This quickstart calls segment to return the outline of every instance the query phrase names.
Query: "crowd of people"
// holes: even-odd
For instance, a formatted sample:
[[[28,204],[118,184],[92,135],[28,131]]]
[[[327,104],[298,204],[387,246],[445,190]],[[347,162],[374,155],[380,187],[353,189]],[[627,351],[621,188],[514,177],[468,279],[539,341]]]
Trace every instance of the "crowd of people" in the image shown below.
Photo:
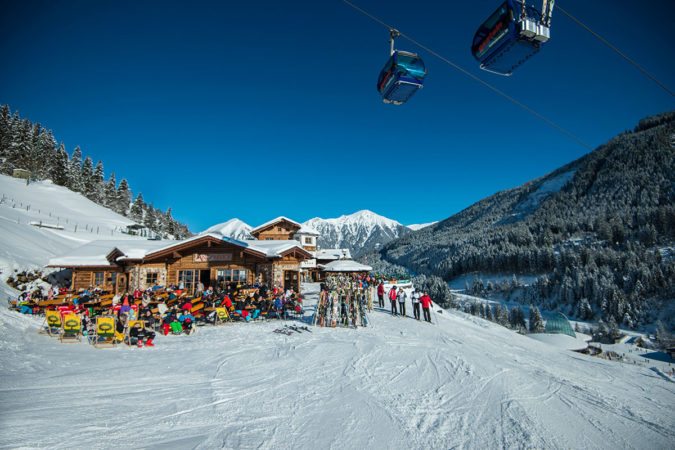
[[[169,334],[191,334],[197,326],[223,321],[223,315],[217,315],[217,309],[227,311],[226,320],[249,322],[260,319],[287,318],[304,314],[303,298],[292,289],[284,290],[277,286],[270,288],[263,284],[244,285],[238,284],[221,284],[214,288],[203,286],[200,282],[192,296],[180,285],[164,287],[154,286],[146,290],[138,289],[118,295],[108,295],[99,288],[80,289],[77,293],[68,293],[67,289],[54,286],[49,288],[46,293],[40,288],[26,290],[10,305],[23,314],[42,314],[49,310],[58,311],[61,315],[74,314],[80,318],[82,335],[93,337],[96,332],[96,316],[114,317],[115,322],[115,341],[131,343],[140,346],[153,346],[156,333]]]

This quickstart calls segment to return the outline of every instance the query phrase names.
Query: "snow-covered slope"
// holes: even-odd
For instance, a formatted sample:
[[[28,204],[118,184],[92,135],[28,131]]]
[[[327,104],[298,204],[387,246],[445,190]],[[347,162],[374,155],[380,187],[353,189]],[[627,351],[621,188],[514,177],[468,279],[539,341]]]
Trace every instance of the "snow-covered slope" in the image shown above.
[[[398,222],[367,210],[362,210],[350,215],[345,215],[332,219],[313,218],[304,223],[315,229],[321,234],[318,243],[322,248],[349,248],[353,256],[357,256],[379,248],[388,242],[412,231]]]
[[[287,336],[271,332],[284,322],[201,327],[194,336],[159,336],[154,349],[121,348],[97,350],[86,344],[64,344],[36,332],[38,321],[0,308],[0,424],[0,448],[137,448],[386,449],[509,448],[568,449],[638,448],[667,449],[675,442],[675,385],[644,365],[621,364],[565,351],[476,318],[453,312],[433,315],[434,325],[372,312],[370,327],[356,330],[316,328]],[[316,298],[316,293],[308,298],[308,311]]]
[[[228,237],[240,240],[252,239],[251,233],[252,227],[236,217],[225,222],[218,224],[212,226],[200,234],[218,233]]]
[[[27,185],[25,181],[0,174],[0,280],[4,280],[12,270],[43,268],[50,258],[59,255],[93,240],[112,239],[138,239],[120,232],[133,221],[111,211],[64,187],[54,185],[49,182],[40,182]],[[39,223],[53,228],[39,227]]]
[[[413,231],[417,231],[424,228],[428,227],[437,223],[438,223],[438,221],[434,221],[434,222],[425,223],[421,224],[416,224],[408,225],[407,227]]]

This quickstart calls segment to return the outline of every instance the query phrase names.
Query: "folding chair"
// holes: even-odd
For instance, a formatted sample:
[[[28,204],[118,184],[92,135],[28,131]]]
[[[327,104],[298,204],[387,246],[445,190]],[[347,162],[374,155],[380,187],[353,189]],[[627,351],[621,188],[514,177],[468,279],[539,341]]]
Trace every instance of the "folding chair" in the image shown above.
[[[59,338],[62,343],[66,342],[70,343],[79,342],[81,341],[82,332],[81,327],[81,318],[77,314],[71,313],[66,313],[63,318],[62,323],[62,332]]]
[[[62,318],[58,311],[52,310],[45,310],[45,320],[43,324],[45,327],[39,332],[45,333],[51,337],[54,337],[59,335],[61,331],[63,323]]]
[[[116,345],[115,336],[115,318],[112,316],[100,316],[96,318],[93,346],[97,348],[108,347],[113,347]]]
[[[217,307],[216,309],[215,307],[216,317],[216,324],[221,323],[229,322],[231,319],[228,311],[227,308],[223,307]]]

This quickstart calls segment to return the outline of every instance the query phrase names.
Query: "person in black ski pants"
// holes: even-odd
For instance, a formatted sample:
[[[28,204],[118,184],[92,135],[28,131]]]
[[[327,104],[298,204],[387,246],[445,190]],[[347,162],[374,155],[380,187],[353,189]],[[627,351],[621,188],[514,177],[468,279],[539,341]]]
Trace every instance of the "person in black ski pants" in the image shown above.
[[[397,297],[396,286],[393,286],[389,292],[388,295],[391,305],[391,313],[393,316],[397,316]]]
[[[412,294],[412,300],[414,317],[416,320],[420,320],[420,293],[415,290],[414,290]]]

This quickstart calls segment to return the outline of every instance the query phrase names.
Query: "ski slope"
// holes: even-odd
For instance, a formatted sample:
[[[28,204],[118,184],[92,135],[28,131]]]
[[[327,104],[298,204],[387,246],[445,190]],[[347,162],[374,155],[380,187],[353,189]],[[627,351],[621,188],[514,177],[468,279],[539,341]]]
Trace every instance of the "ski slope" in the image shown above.
[[[49,259],[94,240],[118,239],[139,239],[120,232],[134,222],[108,209],[96,204],[83,196],[64,187],[55,185],[48,181],[26,184],[25,180],[0,175],[0,280],[5,280],[13,270],[42,269]],[[47,225],[51,227],[63,227],[63,229],[38,227],[30,223]]]
[[[280,321],[199,328],[195,335],[158,337],[155,348],[95,349],[86,344],[63,344],[38,333],[38,321],[0,308],[0,447],[73,448],[259,448],[268,449],[443,448],[630,448],[669,449],[675,441],[675,385],[649,369],[606,361],[558,349],[481,320],[450,311],[434,315],[434,326],[376,311],[370,315],[371,327],[356,330],[315,328],[288,336],[272,333]],[[316,302],[317,285],[309,285],[308,306]]]

